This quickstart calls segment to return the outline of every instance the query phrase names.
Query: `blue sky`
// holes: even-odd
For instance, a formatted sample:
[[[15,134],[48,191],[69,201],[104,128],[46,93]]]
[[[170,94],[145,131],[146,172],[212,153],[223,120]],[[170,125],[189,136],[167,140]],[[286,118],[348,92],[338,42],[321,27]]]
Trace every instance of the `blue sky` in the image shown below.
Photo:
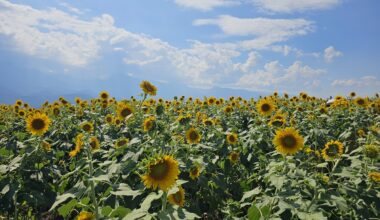
[[[219,97],[237,96],[252,97],[269,94],[275,91],[296,94],[303,91],[313,95],[324,97],[347,94],[352,90],[363,96],[380,92],[380,23],[380,1],[374,0],[149,0],[80,0],[44,0],[12,1],[0,0],[0,71],[2,78],[0,82],[0,102],[13,103],[18,97],[35,104],[42,103],[45,99],[53,100],[61,96],[71,99],[77,96],[92,98],[104,89],[117,98],[126,98],[140,94],[139,82],[147,79],[158,87],[158,97],[170,98],[176,95],[197,96],[213,95]]]

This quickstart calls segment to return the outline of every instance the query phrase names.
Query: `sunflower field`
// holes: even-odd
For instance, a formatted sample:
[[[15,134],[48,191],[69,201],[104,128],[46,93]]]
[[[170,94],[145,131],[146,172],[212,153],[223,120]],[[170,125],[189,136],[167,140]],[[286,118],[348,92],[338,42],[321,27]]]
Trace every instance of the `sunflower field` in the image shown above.
[[[158,89],[147,80],[139,84],[143,92],[136,98],[117,100],[104,91],[100,93],[98,98],[87,100],[77,98],[71,103],[63,97],[52,103],[46,102],[39,108],[34,108],[19,99],[12,105],[0,104],[0,219],[76,219],[80,220],[99,219],[263,219],[378,219],[380,215],[380,172],[379,168],[380,140],[380,101],[378,93],[373,97],[357,97],[354,92],[346,96],[338,96],[330,103],[304,93],[294,96],[276,93],[256,99],[244,99],[240,97],[218,98],[213,97],[195,98],[182,96],[167,100],[155,97]]]

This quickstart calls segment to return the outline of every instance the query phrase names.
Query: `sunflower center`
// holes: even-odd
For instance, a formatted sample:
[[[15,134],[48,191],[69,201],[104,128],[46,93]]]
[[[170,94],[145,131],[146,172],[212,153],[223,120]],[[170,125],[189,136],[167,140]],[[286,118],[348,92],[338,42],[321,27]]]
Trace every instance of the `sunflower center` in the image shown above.
[[[112,118],[110,117],[108,117],[107,116],[106,121],[110,123],[111,121],[112,123]]]
[[[191,170],[191,174],[193,175],[197,175],[198,174],[198,170],[199,169],[195,168]]]
[[[147,91],[151,92],[155,90],[154,89],[150,84],[145,84],[144,87]]]
[[[45,123],[43,119],[37,118],[38,119],[34,119],[32,122],[32,127],[36,130],[40,130],[44,128],[45,127]]]
[[[232,143],[234,143],[236,140],[234,136],[232,135],[229,136],[229,141]]]
[[[106,93],[102,93],[104,94],[101,94],[101,98],[105,99],[109,97],[108,96]]]
[[[191,131],[189,135],[189,136],[191,140],[195,140],[198,139],[198,133],[195,131]]]
[[[238,155],[234,153],[234,154],[231,155],[231,159],[232,161],[236,161],[238,159]]]
[[[289,148],[293,148],[296,144],[297,141],[296,140],[294,136],[292,135],[288,135],[283,138],[282,139],[282,143],[284,147]]]
[[[330,145],[326,151],[326,154],[331,157],[333,157],[339,154],[339,147],[335,144],[331,145]]]
[[[124,108],[121,112],[120,114],[124,117],[126,117],[131,114],[131,110],[127,108]]]
[[[182,198],[182,197],[179,191],[173,195],[174,200],[178,203],[180,203]]]
[[[364,100],[362,99],[360,99],[356,102],[360,105],[363,105],[364,104]]]
[[[122,146],[126,144],[126,141],[124,140],[122,140],[118,142],[118,146]]]
[[[92,130],[91,129],[91,126],[89,124],[85,124],[83,127],[83,130],[88,131]]]
[[[265,103],[261,106],[261,110],[264,112],[265,112],[269,111],[271,107],[270,106],[269,104]]]
[[[150,174],[154,179],[159,180],[164,179],[168,171],[168,166],[166,162],[164,161],[163,161],[159,163],[151,166],[150,169]]]
[[[271,123],[275,126],[279,126],[283,125],[283,122],[281,120],[277,119],[275,120]]]

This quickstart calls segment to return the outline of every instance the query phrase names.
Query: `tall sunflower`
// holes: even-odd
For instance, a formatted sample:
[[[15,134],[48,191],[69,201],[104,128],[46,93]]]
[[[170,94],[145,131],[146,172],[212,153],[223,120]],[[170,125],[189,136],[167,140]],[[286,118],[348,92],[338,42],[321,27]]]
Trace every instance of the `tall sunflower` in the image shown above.
[[[48,129],[51,122],[51,121],[48,116],[45,113],[37,112],[33,114],[28,116],[26,119],[26,127],[29,132],[33,135],[36,135],[41,136],[46,133]]]
[[[132,107],[125,103],[120,103],[117,108],[117,112],[119,117],[123,119],[125,119],[125,118],[133,113],[133,111]]]
[[[146,118],[143,123],[143,130],[146,132],[150,131],[153,127],[155,123],[156,119],[154,116],[149,116],[151,117]]]
[[[272,100],[268,98],[263,98],[258,101],[256,105],[256,108],[259,113],[264,116],[269,116],[276,108],[276,107]]]
[[[97,137],[93,136],[91,137],[90,138],[90,142],[89,144],[91,148],[91,150],[96,150],[100,148],[100,143]]]
[[[227,133],[226,139],[228,144],[234,145],[237,144],[238,140],[238,135],[235,133],[229,133],[228,135]]]
[[[200,142],[201,138],[201,136],[198,131],[194,128],[190,128],[186,133],[186,139],[188,143],[192,144],[196,144]]]
[[[146,187],[156,189],[158,188],[164,191],[168,191],[174,184],[177,179],[179,174],[179,170],[178,163],[172,156],[168,155],[164,155],[149,162],[147,168],[147,172],[141,177]]]
[[[148,81],[142,81],[140,85],[140,87],[146,95],[147,94],[148,94],[152,96],[155,96],[157,91],[157,88],[152,84]]]
[[[343,143],[342,143],[338,141],[329,141],[329,142],[325,144],[325,147],[322,151],[322,155],[325,160],[332,160],[338,157],[343,154],[343,148],[344,150]]]
[[[106,100],[110,97],[109,96],[108,92],[104,91],[102,91],[103,92],[100,92],[99,96],[102,100]]]
[[[189,172],[189,175],[192,180],[194,180],[199,177],[201,169],[199,165],[196,165],[192,167]]]
[[[229,155],[229,159],[232,164],[236,164],[238,162],[239,158],[239,152],[235,151],[232,151]]]
[[[367,99],[360,97],[359,97],[355,99],[354,102],[357,106],[364,107],[364,108],[368,106],[368,102]]]
[[[129,141],[127,138],[122,138],[118,139],[115,143],[115,147],[118,147],[116,148],[121,147],[127,145]]]
[[[82,130],[88,133],[91,133],[92,132],[94,128],[92,123],[90,122],[84,122],[79,126],[83,129]]]
[[[75,141],[75,146],[74,150],[70,151],[69,154],[69,155],[71,158],[76,156],[79,153],[82,148],[84,144],[83,137],[84,139],[84,135],[85,134],[81,133],[77,135]]]
[[[79,215],[77,216],[77,220],[95,220],[95,216],[90,212],[85,211],[81,211]]]
[[[277,130],[275,136],[273,140],[273,144],[275,145],[277,151],[282,154],[285,155],[292,155],[296,153],[301,149],[303,148],[304,144],[303,145],[304,140],[302,136],[300,135],[296,129],[291,127],[287,127],[287,128],[281,130]]]
[[[184,190],[181,186],[177,188],[179,189],[176,193],[168,195],[168,202],[173,205],[177,205],[181,207],[185,206],[184,205],[185,197],[185,192]]]

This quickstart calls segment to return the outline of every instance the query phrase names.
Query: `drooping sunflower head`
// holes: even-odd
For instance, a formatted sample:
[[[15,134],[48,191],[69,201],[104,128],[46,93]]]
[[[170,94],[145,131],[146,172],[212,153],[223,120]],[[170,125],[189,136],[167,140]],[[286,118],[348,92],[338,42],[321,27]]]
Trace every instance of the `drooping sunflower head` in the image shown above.
[[[229,155],[229,159],[232,164],[236,164],[239,160],[239,152],[235,151],[232,151]]]
[[[343,148],[344,150],[343,143],[342,143],[338,141],[329,141],[329,142],[325,144],[325,147],[322,151],[322,155],[325,160],[332,160],[338,157],[343,154]]]
[[[77,220],[95,220],[95,216],[90,212],[85,211],[81,211],[79,215],[77,216]]]
[[[276,108],[272,100],[268,98],[263,98],[258,101],[256,105],[256,108],[259,113],[264,116],[269,116]]]
[[[117,112],[119,117],[124,119],[133,113],[133,111],[132,107],[125,103],[120,103],[117,108]]]
[[[41,145],[44,150],[48,152],[52,151],[51,150],[51,144],[50,143],[46,141],[42,141]]]
[[[116,148],[125,146],[126,145],[129,143],[129,139],[125,138],[121,138],[119,139],[115,142],[115,146]]]
[[[200,166],[198,165],[196,165],[192,167],[191,168],[189,172],[189,175],[192,180],[194,180],[198,178],[200,174],[201,170]]]
[[[238,135],[235,133],[229,133],[228,135],[227,133],[226,139],[227,143],[233,145],[237,144],[238,140]]]
[[[378,183],[380,182],[380,174],[379,172],[371,171],[373,172],[369,172],[368,175],[371,180]]]
[[[100,143],[97,137],[93,136],[91,137],[90,138],[89,144],[91,148],[91,150],[98,150],[100,147]]]
[[[93,124],[90,122],[85,122],[80,125],[82,130],[88,133],[91,133],[93,130]]]
[[[29,115],[26,120],[26,127],[27,129],[31,134],[40,136],[46,133],[48,129],[51,122],[51,121],[48,116],[45,113],[37,112],[36,113]]]
[[[173,205],[177,205],[181,207],[185,206],[184,205],[185,197],[185,190],[180,186],[179,188],[178,186],[178,191],[176,193],[168,195],[168,199],[167,197],[169,203]]]
[[[151,117],[146,118],[143,123],[143,130],[146,132],[150,131],[153,127],[155,124],[156,118],[153,116],[149,116]]]
[[[71,158],[76,156],[81,150],[83,148],[84,142],[84,134],[82,133],[80,133],[76,136],[75,141],[75,147],[71,152],[70,150],[69,155]]]
[[[157,91],[157,88],[152,84],[148,81],[143,81],[140,83],[140,87],[146,95],[147,94],[148,94],[152,96],[155,96]]]
[[[281,130],[277,130],[275,136],[273,140],[273,144],[275,145],[277,152],[278,152],[284,155],[292,155],[296,153],[301,149],[303,148],[304,144],[304,140],[303,138],[296,129],[291,127],[287,127],[287,128]]]
[[[379,146],[377,146],[373,144],[368,144],[370,145],[365,145],[364,148],[364,152],[366,156],[370,158],[375,159],[377,158],[380,152]]]
[[[192,144],[196,144],[200,142],[201,138],[201,136],[198,131],[194,128],[190,128],[186,133],[186,139],[188,143]]]
[[[108,92],[104,91],[102,91],[103,92],[100,92],[99,96],[102,100],[106,100],[110,97],[109,96]]]
[[[168,155],[164,155],[156,158],[150,161],[147,166],[147,170],[145,174],[141,177],[146,187],[156,189],[158,188],[164,191],[168,191],[175,183],[177,179],[179,174],[179,170],[178,163],[172,156]]]

